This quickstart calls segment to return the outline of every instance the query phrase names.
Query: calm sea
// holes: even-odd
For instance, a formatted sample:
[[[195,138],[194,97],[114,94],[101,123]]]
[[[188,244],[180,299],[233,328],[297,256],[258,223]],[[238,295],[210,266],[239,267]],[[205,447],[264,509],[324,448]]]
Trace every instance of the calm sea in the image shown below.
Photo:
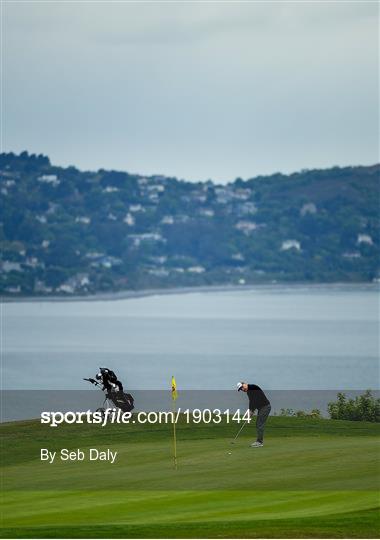
[[[273,286],[227,291],[148,296],[134,299],[96,301],[3,303],[2,308],[2,363],[3,389],[88,389],[82,377],[93,376],[101,365],[112,368],[129,389],[166,389],[173,373],[181,389],[205,390],[232,389],[240,379],[255,382],[267,390],[311,389],[318,390],[379,388],[379,288],[375,285],[338,285],[322,286]]]

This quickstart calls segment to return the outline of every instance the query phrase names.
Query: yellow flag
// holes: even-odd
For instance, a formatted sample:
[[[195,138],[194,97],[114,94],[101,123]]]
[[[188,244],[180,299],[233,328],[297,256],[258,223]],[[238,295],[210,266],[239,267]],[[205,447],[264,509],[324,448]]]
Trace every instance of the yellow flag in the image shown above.
[[[178,395],[176,381],[174,377],[175,376],[172,376],[172,380],[171,384],[172,388],[172,399],[175,401],[177,399]]]

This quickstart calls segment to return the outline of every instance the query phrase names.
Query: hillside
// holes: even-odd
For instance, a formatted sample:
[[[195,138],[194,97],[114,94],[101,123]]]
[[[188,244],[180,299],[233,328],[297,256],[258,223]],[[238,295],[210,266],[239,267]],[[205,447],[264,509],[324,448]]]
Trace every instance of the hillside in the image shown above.
[[[234,446],[229,443],[237,430],[237,424],[186,424],[181,421],[177,428],[178,442],[178,470],[173,469],[171,425],[110,425],[104,428],[92,425],[69,425],[52,428],[35,421],[4,424],[0,426],[2,441],[2,535],[6,538],[104,538],[234,538],[365,538],[378,537],[378,500],[379,464],[378,445],[379,425],[374,423],[271,417],[268,422],[264,448],[252,449],[253,427],[247,426]],[[86,452],[89,448],[118,451],[116,463],[89,461],[62,461],[58,459],[51,464],[39,461],[41,447],[57,452],[64,448]]]
[[[162,176],[145,177],[124,172],[100,170],[96,172],[80,171],[73,167],[63,168],[52,165],[47,156],[19,154],[0,154],[0,175],[2,203],[0,220],[1,264],[0,293],[7,295],[91,294],[95,292],[198,285],[245,284],[276,281],[289,282],[373,281],[379,278],[379,166],[335,168],[324,170],[307,170],[287,176],[280,174],[246,180],[238,179],[225,186],[208,183],[192,183]]]

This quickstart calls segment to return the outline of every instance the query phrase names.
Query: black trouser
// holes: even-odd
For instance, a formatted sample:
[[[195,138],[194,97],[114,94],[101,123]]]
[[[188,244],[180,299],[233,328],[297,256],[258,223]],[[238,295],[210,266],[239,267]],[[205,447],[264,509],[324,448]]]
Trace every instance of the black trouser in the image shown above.
[[[269,404],[265,406],[258,410],[257,415],[256,425],[257,437],[257,442],[263,443],[264,430],[266,421],[270,413],[271,409],[271,405]]]

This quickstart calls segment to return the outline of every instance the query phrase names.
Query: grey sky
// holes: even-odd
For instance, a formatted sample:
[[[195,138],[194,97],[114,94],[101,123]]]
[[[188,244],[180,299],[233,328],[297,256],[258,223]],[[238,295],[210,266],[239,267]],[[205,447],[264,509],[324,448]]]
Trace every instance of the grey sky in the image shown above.
[[[354,164],[370,164],[378,161],[378,7],[375,2],[266,2],[254,3],[134,2],[8,2],[3,3],[3,32],[2,36],[4,135],[3,151],[24,151],[48,154],[54,163],[88,169],[113,168],[146,174],[161,173],[191,180],[211,179],[224,181],[281,171],[286,172],[307,168]]]

